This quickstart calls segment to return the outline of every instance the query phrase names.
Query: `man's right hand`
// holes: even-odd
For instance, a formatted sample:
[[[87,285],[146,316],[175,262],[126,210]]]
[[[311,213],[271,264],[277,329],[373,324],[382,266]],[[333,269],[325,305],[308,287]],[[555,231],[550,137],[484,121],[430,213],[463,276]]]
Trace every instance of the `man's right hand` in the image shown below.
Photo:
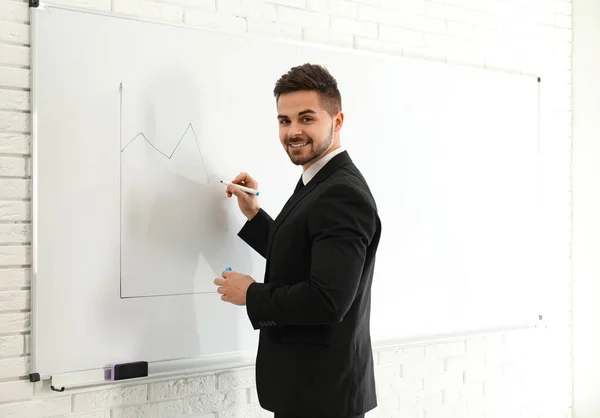
[[[237,198],[238,204],[241,211],[249,221],[260,211],[260,207],[257,196],[243,191],[234,185],[229,184],[226,189],[227,198],[231,198],[234,194]],[[246,173],[240,173],[230,182],[258,190],[258,182]]]

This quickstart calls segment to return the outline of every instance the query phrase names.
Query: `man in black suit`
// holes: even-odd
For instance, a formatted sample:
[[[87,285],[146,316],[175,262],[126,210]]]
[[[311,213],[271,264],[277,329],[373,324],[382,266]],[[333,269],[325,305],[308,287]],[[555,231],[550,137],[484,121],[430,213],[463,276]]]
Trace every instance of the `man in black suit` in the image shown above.
[[[313,418],[360,417],[377,406],[370,329],[371,286],[381,226],[374,199],[364,178],[340,143],[340,132],[344,117],[336,81],[326,69],[317,65],[305,64],[291,69],[278,80],[275,87],[281,143],[293,163],[303,167],[303,173],[293,194],[274,221],[260,206],[256,196],[243,192],[233,184],[227,187],[227,197],[235,195],[241,210],[248,220],[239,233],[240,237],[266,259],[266,271],[263,284],[242,273],[226,271],[214,281],[224,301],[245,307],[254,329],[261,329],[256,364],[256,381],[259,400],[262,407],[275,413],[275,417],[308,417]],[[231,183],[258,188],[256,180],[242,172]]]

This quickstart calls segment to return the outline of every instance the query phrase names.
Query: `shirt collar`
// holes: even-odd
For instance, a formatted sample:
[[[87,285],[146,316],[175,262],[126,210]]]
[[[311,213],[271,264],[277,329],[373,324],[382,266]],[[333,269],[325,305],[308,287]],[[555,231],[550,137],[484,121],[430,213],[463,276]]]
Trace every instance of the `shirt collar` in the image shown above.
[[[303,184],[306,185],[318,172],[321,169],[334,157],[339,154],[346,150],[342,147],[340,147],[335,150],[327,154],[317,161],[310,166],[307,170],[303,172],[302,177]]]

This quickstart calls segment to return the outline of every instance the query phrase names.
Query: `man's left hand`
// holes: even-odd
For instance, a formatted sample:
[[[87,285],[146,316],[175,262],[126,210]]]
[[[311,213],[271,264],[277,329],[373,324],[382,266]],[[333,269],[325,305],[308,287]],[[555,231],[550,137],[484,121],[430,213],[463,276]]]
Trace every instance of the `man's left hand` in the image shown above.
[[[229,302],[235,305],[242,306],[246,304],[246,295],[248,287],[256,281],[251,277],[238,272],[228,271],[223,271],[221,278],[216,278],[213,283],[218,286],[217,292],[222,295],[221,298],[224,301]]]

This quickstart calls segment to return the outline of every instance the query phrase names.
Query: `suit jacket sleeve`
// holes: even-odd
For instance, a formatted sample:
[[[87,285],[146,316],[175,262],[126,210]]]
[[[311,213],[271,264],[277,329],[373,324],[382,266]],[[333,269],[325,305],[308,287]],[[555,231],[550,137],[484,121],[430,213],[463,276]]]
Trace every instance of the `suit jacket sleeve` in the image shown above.
[[[273,219],[261,208],[258,213],[250,220],[246,222],[238,234],[239,237],[243,240],[262,256],[266,258],[266,253],[270,229],[273,223]]]
[[[271,283],[254,283],[247,289],[246,310],[254,329],[260,328],[260,324],[269,323],[279,326],[288,325],[312,325],[327,324],[341,321],[353,302],[362,274],[368,247],[376,232],[378,225],[378,220],[375,206],[364,193],[348,185],[339,184],[331,187],[316,201],[309,217],[309,234],[312,241],[311,266],[310,276],[302,282],[292,285],[286,285]]]

